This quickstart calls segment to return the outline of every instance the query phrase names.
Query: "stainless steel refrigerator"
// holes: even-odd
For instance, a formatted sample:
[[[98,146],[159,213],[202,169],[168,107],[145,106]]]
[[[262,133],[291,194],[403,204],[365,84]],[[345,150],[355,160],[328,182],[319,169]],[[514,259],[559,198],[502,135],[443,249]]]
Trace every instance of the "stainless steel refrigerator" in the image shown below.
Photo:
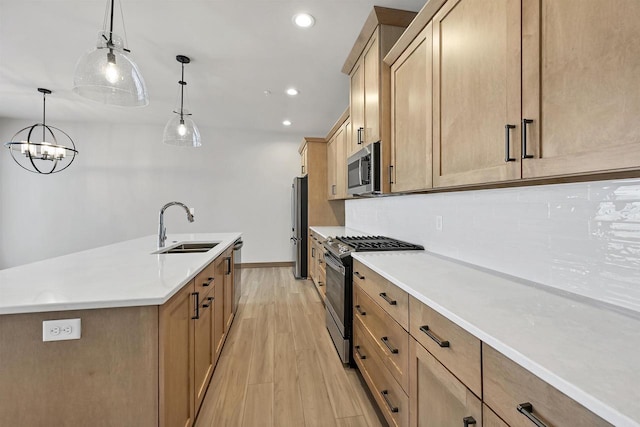
[[[308,276],[308,204],[308,176],[302,177],[295,177],[292,186],[291,209],[291,241],[293,246],[294,262],[294,276],[298,279],[306,279]]]

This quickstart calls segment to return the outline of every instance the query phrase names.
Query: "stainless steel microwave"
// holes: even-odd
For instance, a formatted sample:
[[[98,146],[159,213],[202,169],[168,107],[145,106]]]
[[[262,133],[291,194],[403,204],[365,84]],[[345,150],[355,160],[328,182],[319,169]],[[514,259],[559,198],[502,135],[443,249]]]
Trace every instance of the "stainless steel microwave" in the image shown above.
[[[353,195],[358,195],[377,194],[381,192],[381,187],[380,183],[381,177],[381,164],[380,141],[368,145],[349,157],[347,161],[347,178],[348,194]]]

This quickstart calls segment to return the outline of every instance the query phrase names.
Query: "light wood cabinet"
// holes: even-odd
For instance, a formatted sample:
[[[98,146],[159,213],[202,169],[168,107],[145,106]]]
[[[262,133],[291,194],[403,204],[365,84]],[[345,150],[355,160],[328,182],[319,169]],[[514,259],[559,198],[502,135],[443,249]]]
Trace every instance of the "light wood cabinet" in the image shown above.
[[[213,313],[213,328],[212,347],[215,360],[217,361],[220,355],[224,343],[226,330],[225,329],[226,324],[224,316],[225,294],[224,278],[227,270],[227,263],[226,263],[224,254],[214,260],[215,270],[216,284],[214,288]]]
[[[417,13],[375,6],[367,19],[355,44],[342,69],[344,73],[350,76],[350,94],[351,142],[347,157],[364,146],[373,142],[381,141],[381,179],[383,192],[389,192],[390,178],[389,172],[390,154],[390,67],[383,62],[383,58],[401,35]]]
[[[484,427],[510,427],[506,423],[495,414],[487,405],[483,403],[482,407],[483,415],[483,423]]]
[[[175,295],[166,303],[159,308],[159,364],[160,412],[159,423],[160,427],[189,427],[193,424],[195,417],[194,352],[194,322],[192,318],[195,313],[194,281],[192,281]]]
[[[481,401],[415,340],[410,339],[410,365],[411,375],[410,410],[412,427],[457,427],[464,426],[482,427],[482,412]]]
[[[432,187],[432,87],[432,26],[430,22],[391,67],[391,192],[402,192],[424,190]]]
[[[234,288],[233,284],[234,280],[234,274],[233,267],[234,263],[233,256],[233,248],[228,248],[223,255],[225,263],[224,288],[224,314],[225,334],[229,331],[234,315],[233,310],[234,292]]]
[[[482,396],[481,363],[481,341],[428,306],[410,295],[409,304],[410,333],[418,342],[432,354],[450,371],[478,396]]]
[[[512,427],[531,427],[533,419],[538,419],[548,426],[560,426],[603,427],[611,425],[547,383],[535,376],[488,345],[483,344],[483,398],[486,404]]]
[[[434,152],[433,173],[434,188],[520,179],[520,136],[517,130],[520,119],[520,2],[508,1],[477,2],[472,0],[449,0],[433,18],[433,148]]]
[[[300,174],[303,176],[308,174],[308,148],[306,145],[301,148],[300,155],[301,165],[300,170]]]
[[[326,297],[326,271],[324,261],[324,248],[322,243],[323,239],[316,233],[310,230],[311,257],[309,266],[311,279],[321,298],[324,301]]]
[[[525,154],[533,158],[522,159],[522,174],[524,178],[531,178],[627,169],[640,167],[640,127],[634,124],[640,115],[640,44],[636,42],[640,37],[640,2],[633,0],[621,0],[614,4],[592,0],[581,1],[525,0],[522,4],[522,61],[523,119],[532,120],[526,125],[527,146]]]
[[[198,309],[193,323],[194,327],[194,394],[194,408],[196,415],[202,402],[212,375],[215,363],[215,356],[212,344],[213,336],[213,314],[214,306],[212,298],[215,287],[211,289],[205,294],[199,297],[196,302]]]
[[[349,109],[347,109],[332,128],[327,137],[327,190],[328,200],[339,200],[347,198],[347,150],[350,143],[350,138],[349,134],[351,127],[351,122],[349,116]]]

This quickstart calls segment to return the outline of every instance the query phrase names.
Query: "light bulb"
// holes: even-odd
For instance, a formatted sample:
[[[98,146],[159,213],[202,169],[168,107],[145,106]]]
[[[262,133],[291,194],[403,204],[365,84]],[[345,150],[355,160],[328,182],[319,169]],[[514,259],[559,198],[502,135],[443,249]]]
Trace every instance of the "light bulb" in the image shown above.
[[[294,23],[298,26],[302,28],[308,28],[314,25],[315,21],[314,17],[312,15],[305,13],[299,13],[301,14],[294,15],[293,20]]]
[[[105,71],[105,78],[112,84],[117,82],[119,78],[119,73],[115,63],[109,62],[108,61]]]
[[[186,125],[185,127],[184,123],[181,123],[178,127],[178,134],[181,136],[185,136],[187,132]]]

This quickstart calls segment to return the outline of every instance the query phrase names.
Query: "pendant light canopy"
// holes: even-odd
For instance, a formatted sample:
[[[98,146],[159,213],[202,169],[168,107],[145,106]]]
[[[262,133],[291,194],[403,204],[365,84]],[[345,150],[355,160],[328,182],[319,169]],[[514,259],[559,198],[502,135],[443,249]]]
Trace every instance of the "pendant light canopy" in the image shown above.
[[[180,86],[180,106],[179,111],[173,111],[176,115],[171,118],[165,127],[163,137],[163,142],[167,144],[185,147],[201,147],[201,140],[199,131],[193,120],[190,118],[191,114],[184,108],[184,87],[188,84],[184,80],[184,65],[190,63],[190,58],[179,54],[175,59],[181,64],[182,68],[181,80],[178,82]]]
[[[43,121],[22,129],[15,134],[10,141],[4,144],[8,149],[11,155],[18,165],[31,172],[42,174],[50,174],[64,170],[72,163],[78,153],[70,136],[62,130],[46,124],[46,95],[51,93],[49,89],[38,88],[39,92],[43,94]]]
[[[107,1],[103,30],[99,32],[96,47],[88,51],[79,59],[75,70],[73,91],[86,98],[106,104],[130,107],[146,106],[149,102],[145,83],[136,64],[129,57],[130,50],[126,48],[121,37],[113,32],[114,20],[114,0]],[[109,28],[105,27],[109,20]]]

